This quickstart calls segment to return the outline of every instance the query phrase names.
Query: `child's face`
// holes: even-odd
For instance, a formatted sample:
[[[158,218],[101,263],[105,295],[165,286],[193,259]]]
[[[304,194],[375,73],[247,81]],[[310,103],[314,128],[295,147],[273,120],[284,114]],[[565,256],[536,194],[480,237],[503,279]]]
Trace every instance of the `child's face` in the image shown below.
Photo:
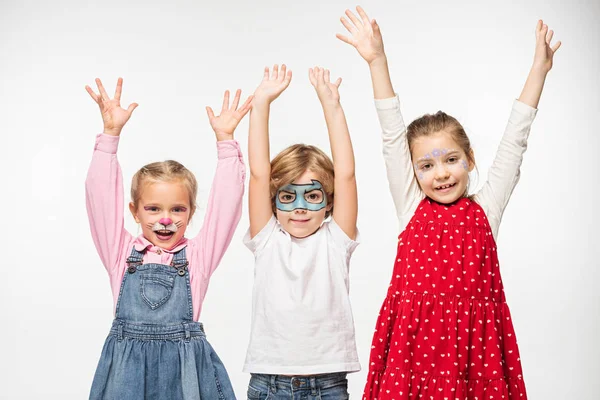
[[[137,208],[130,202],[130,209],[137,223],[141,224],[143,236],[154,245],[168,250],[173,248],[183,237],[192,214],[192,210],[188,191],[184,184],[178,181],[156,182],[146,183],[142,185],[139,203]]]
[[[440,203],[447,204],[454,202],[465,194],[469,179],[469,173],[475,166],[467,160],[467,156],[450,134],[441,131],[431,135],[419,137],[413,142],[412,151],[412,158],[415,175],[425,195]]]
[[[324,220],[326,212],[331,209],[332,204],[328,204],[315,212],[304,208],[299,208],[289,211],[283,211],[277,207],[276,214],[277,219],[284,229],[291,235],[297,238],[303,238],[309,236],[318,230]],[[313,172],[307,169],[302,176],[292,183],[294,185],[303,185],[307,190],[302,192],[299,186],[297,192],[304,196],[304,200],[312,205],[309,207],[318,208],[319,203],[326,199],[326,195],[323,189],[313,189],[315,182],[320,178]],[[290,185],[287,190],[280,190],[276,195],[281,203],[291,204],[294,200],[294,191]],[[318,182],[316,186],[321,186]]]

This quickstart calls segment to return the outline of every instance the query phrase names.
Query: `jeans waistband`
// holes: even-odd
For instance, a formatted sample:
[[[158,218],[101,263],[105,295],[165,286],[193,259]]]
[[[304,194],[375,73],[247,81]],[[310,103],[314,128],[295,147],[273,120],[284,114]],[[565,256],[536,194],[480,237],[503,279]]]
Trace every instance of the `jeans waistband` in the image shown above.
[[[166,325],[158,324],[136,324],[116,319],[113,322],[109,335],[114,335],[120,340],[124,338],[132,338],[144,340],[162,340],[189,339],[192,337],[205,337],[204,329],[202,323],[192,321]]]
[[[259,374],[251,373],[252,378],[257,380],[271,387],[274,386],[291,386],[295,389],[309,389],[314,390],[318,388],[324,389],[333,386],[346,382],[347,378],[347,372],[337,372],[335,373],[331,373],[312,375],[296,375],[292,376],[288,375],[281,375]]]

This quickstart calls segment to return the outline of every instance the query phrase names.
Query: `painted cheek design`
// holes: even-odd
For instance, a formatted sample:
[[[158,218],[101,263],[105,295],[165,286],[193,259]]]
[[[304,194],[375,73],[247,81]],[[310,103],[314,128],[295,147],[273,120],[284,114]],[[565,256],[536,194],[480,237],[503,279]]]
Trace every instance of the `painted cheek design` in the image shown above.
[[[468,171],[468,165],[466,161],[465,160],[461,160],[461,163],[464,169]]]

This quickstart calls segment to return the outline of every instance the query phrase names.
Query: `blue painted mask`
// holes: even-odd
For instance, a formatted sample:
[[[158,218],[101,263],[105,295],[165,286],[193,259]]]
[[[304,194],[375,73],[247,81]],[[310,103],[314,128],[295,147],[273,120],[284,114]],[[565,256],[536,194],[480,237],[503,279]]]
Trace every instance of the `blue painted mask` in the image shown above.
[[[312,183],[308,184],[290,184],[283,187],[278,190],[276,196],[276,208],[282,211],[290,212],[296,209],[303,209],[311,211],[317,211],[327,206],[327,197],[320,182],[316,180],[311,180]]]

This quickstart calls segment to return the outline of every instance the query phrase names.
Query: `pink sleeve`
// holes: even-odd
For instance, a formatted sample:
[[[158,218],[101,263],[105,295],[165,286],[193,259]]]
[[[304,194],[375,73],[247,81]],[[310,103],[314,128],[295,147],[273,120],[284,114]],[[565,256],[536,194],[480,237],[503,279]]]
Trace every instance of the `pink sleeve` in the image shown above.
[[[88,172],[85,184],[86,192],[86,204],[92,237],[99,255],[110,276],[111,282],[121,276],[120,272],[124,267],[123,256],[133,237],[124,229],[123,210],[124,204],[122,174],[116,155],[119,141],[119,137],[101,134],[96,137],[96,141],[91,163]]]
[[[218,162],[207,205],[203,226],[197,236],[191,240],[191,244],[197,246],[198,250],[196,254],[199,260],[191,265],[202,270],[197,271],[208,277],[214,272],[229,245],[241,217],[242,207],[242,199],[244,191],[245,167],[241,151],[238,142],[234,140],[217,142],[218,156]]]

